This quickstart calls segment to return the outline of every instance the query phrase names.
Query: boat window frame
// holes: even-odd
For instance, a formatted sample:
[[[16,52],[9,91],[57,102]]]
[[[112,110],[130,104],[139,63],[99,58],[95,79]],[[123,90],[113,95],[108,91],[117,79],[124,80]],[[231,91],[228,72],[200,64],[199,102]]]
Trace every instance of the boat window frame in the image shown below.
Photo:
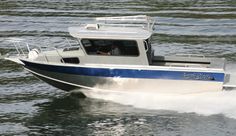
[[[73,64],[79,64],[80,63],[80,59],[77,57],[62,57],[61,61],[62,63]]]
[[[86,54],[86,55],[93,56],[102,56],[117,57],[139,57],[140,55],[140,50],[137,40],[122,39],[105,39],[91,38],[84,38],[80,39],[80,42],[83,49]],[[134,42],[137,49],[137,55],[121,55],[123,54],[119,55],[109,55],[95,54],[88,54],[88,53],[85,46],[84,45],[83,40],[97,40],[112,41],[130,41]]]

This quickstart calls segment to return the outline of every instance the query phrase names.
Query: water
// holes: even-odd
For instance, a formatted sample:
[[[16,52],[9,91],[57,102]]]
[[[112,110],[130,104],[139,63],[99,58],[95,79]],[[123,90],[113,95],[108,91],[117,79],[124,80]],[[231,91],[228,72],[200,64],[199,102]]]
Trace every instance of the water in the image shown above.
[[[43,82],[37,79],[17,65],[8,61],[0,60],[0,135],[147,135],[180,136],[197,135],[206,136],[212,135],[221,136],[223,135],[232,136],[236,135],[236,90],[230,91],[211,93],[209,92],[197,94],[172,94],[124,93],[116,92],[110,93],[95,91],[89,93],[90,98],[80,98],[76,95],[72,95],[50,86]],[[40,46],[47,44],[53,46],[62,46],[65,38],[70,36],[67,31],[67,27],[77,25],[81,22],[89,22],[93,17],[102,16],[127,15],[145,14],[156,18],[158,20],[155,26],[155,33],[153,37],[153,44],[157,54],[163,55],[180,54],[184,53],[203,54],[207,56],[220,57],[225,57],[228,61],[230,71],[236,74],[236,2],[233,0],[166,0],[149,0],[145,1],[141,0],[109,0],[105,1],[101,0],[36,0],[32,1],[26,0],[0,0],[0,50],[1,54],[10,53],[15,51],[13,46],[3,40],[9,37],[16,37],[34,41]]]

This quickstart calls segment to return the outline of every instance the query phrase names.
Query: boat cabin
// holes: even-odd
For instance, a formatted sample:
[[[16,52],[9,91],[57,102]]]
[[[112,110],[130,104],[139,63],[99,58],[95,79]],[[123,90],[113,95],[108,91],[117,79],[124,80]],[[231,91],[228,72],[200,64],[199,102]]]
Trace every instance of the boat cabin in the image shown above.
[[[144,16],[137,16],[133,17],[119,17],[97,18],[95,24],[88,24],[77,27],[70,27],[69,31],[72,36],[80,41],[81,47],[84,53],[84,57],[80,57],[85,63],[92,64],[105,64],[128,65],[148,65],[151,59],[149,54],[152,52],[151,47],[149,40],[152,34],[152,28],[154,21],[149,18],[150,17]],[[135,24],[127,24],[130,20],[137,23]],[[143,25],[144,22],[147,26]],[[136,24],[138,23],[143,23],[141,24]]]

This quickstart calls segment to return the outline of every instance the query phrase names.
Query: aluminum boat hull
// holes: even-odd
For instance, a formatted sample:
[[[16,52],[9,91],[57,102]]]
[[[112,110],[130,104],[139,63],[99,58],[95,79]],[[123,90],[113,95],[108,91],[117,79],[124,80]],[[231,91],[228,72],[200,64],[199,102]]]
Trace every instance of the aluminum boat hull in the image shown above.
[[[99,74],[94,68],[78,67],[73,67],[53,65],[43,63],[43,64],[22,60],[26,69],[37,77],[51,85],[66,91],[70,91],[78,88],[93,89],[107,90],[116,91],[133,91],[140,92],[144,91],[147,92],[170,93],[191,93],[211,91],[218,91],[222,90],[224,77],[224,73],[199,72],[169,71],[164,71],[164,73],[156,72],[156,77],[153,72],[148,74],[141,70],[129,71],[118,71],[115,69],[104,70],[99,69]],[[130,73],[129,78],[127,73]],[[118,73],[121,76],[117,76]],[[211,75],[213,77],[207,77]],[[195,75],[199,74],[199,76]],[[171,74],[173,75],[166,75]],[[188,75],[188,77],[185,76]],[[202,78],[199,77],[202,76]]]

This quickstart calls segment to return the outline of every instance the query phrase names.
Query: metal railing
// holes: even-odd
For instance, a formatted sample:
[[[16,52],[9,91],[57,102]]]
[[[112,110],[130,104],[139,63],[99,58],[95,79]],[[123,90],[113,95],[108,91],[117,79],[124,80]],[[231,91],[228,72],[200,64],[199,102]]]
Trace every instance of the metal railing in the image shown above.
[[[31,50],[29,45],[28,42],[27,43],[24,39],[16,38],[9,38],[5,40],[8,42],[14,43],[13,44],[17,52],[17,55],[20,56],[27,56],[27,55],[30,51]],[[40,50],[41,52],[41,48],[40,47],[36,47]]]
[[[154,23],[155,25],[155,20],[152,18],[148,16],[144,15],[139,15],[135,16],[127,16],[111,17],[98,17],[95,19],[99,25],[107,25],[117,27],[115,26],[132,27],[140,27],[145,28],[149,31],[153,31]]]
[[[29,44],[25,39],[15,38],[7,38],[6,41],[12,43],[16,50],[16,54],[13,53],[9,55],[12,56],[16,56],[14,55],[25,57],[27,58],[29,53],[32,49],[38,49],[39,53],[40,53],[45,57],[45,61],[49,62],[49,60],[47,56],[44,52],[46,51],[55,50],[61,59],[64,64],[64,62],[62,55],[59,53],[59,49],[71,49],[73,48],[80,49],[80,43],[75,39],[69,39],[65,38],[64,42],[62,42],[63,46],[58,48],[59,47],[53,46],[49,46],[49,45],[45,43],[42,46],[42,42],[41,44],[40,42],[41,46],[36,45],[32,43]]]

